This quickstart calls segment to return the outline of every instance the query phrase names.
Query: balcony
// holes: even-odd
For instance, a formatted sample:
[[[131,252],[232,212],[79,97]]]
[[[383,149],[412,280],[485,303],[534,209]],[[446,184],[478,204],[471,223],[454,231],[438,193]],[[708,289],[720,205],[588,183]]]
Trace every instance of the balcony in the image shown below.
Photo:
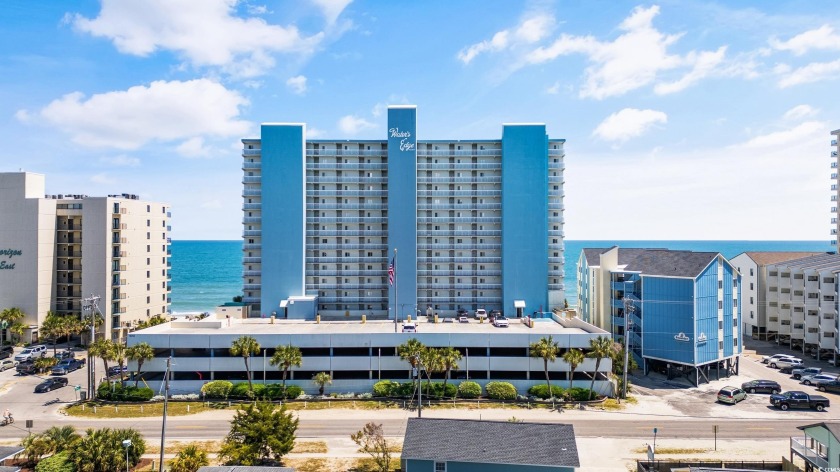
[[[257,236],[261,236],[261,230],[244,230],[243,232],[243,236],[246,237]]]
[[[261,217],[244,217],[243,220],[243,224],[255,224],[253,223],[259,224],[263,221]]]
[[[257,170],[261,169],[261,162],[244,162],[242,165],[242,169],[245,170]]]
[[[490,163],[418,163],[416,168],[420,171],[429,170],[465,170],[469,171],[474,170],[501,170],[501,162],[492,162]],[[418,152],[418,157],[423,157],[422,153]]]
[[[440,190],[417,190],[417,196],[422,197],[437,197],[441,198],[456,197],[460,196],[465,197],[473,197],[492,196],[497,197],[501,196],[501,190],[449,190],[444,189]]]
[[[838,142],[835,138],[834,140],[831,140],[831,146],[837,146]]]
[[[243,271],[243,276],[246,277],[261,276],[261,270],[247,270]]]
[[[371,230],[319,230],[307,229],[306,233],[307,237],[330,236],[386,236],[388,231],[379,229]]]
[[[377,149],[379,150],[341,149],[307,149],[306,152],[307,156],[348,156],[353,157],[366,156],[387,157],[387,150]]]
[[[261,203],[246,203],[244,204],[243,205],[243,210],[261,210]]]
[[[309,201],[311,202],[307,202],[307,210],[313,210],[317,209],[322,210],[378,210],[387,209],[387,204],[377,202],[363,203],[362,204],[356,203],[322,203]]]
[[[387,169],[387,163],[314,163],[308,162],[306,165],[307,170],[326,169],[351,170],[383,170]]]
[[[247,243],[243,244],[243,251],[256,250],[260,250],[261,248],[261,244],[259,243]]]
[[[247,189],[243,189],[242,195],[245,196],[260,196],[261,194],[261,189],[245,188]]]
[[[349,216],[312,216],[306,218],[306,223],[316,223],[335,224],[341,222],[348,223],[346,222],[355,223],[372,223],[379,224],[387,222],[387,216],[373,216],[369,217]]]
[[[243,262],[246,263],[261,263],[261,257],[243,257]]]
[[[242,181],[243,183],[252,184],[257,184],[261,182],[261,176],[243,176],[243,180]]]
[[[257,156],[261,155],[261,149],[243,149],[242,155],[245,156]]]
[[[815,450],[808,447],[808,443],[815,444],[820,444],[811,438],[800,438],[790,437],[790,449],[791,453],[799,455],[801,457],[807,462],[813,465],[820,470],[826,470],[829,466],[829,462],[825,457]]]

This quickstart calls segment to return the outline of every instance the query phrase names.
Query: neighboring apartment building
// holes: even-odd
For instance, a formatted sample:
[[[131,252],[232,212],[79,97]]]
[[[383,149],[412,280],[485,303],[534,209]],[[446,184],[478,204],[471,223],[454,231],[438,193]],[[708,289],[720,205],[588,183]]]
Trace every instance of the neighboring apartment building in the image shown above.
[[[685,375],[696,384],[708,379],[713,368],[718,376],[718,368],[722,362],[727,372],[737,372],[739,357],[743,349],[740,332],[741,304],[739,272],[721,254],[712,252],[675,251],[664,249],[623,249],[616,247],[584,249],[578,262],[578,305],[582,319],[609,331],[616,340],[625,340],[625,329],[629,332],[630,349],[636,360],[646,373],[651,370],[667,370],[669,375]]]
[[[198,321],[176,320],[128,334],[128,345],[148,342],[155,350],[155,358],[143,364],[143,377],[156,392],[165,372],[168,357],[172,356],[172,393],[197,393],[203,384],[211,380],[248,381],[242,357],[230,355],[230,345],[241,336],[251,336],[257,340],[263,350],[249,361],[253,381],[275,383],[280,382],[282,371],[269,363],[277,346],[294,345],[302,351],[302,365],[291,370],[287,383],[297,385],[312,394],[319,389],[311,380],[317,372],[328,372],[333,380],[325,392],[369,392],[376,382],[383,379],[407,381],[410,374],[410,365],[399,357],[398,346],[413,338],[430,347],[454,347],[463,357],[451,374],[451,384],[470,379],[482,385],[494,380],[510,381],[523,395],[531,385],[546,383],[543,359],[530,356],[529,345],[551,335],[561,349],[556,360],[548,364],[549,376],[553,384],[568,388],[570,367],[560,356],[572,347],[588,352],[591,340],[609,334],[577,318],[553,316],[526,323],[527,318],[512,320],[509,327],[501,328],[471,320],[467,323],[432,323],[422,316],[416,323],[416,332],[397,332],[394,321],[334,321],[209,318]],[[573,381],[576,387],[589,388],[597,359],[587,358],[575,371]],[[612,385],[608,377],[613,365],[609,358],[601,360],[594,390],[612,395]],[[436,371],[431,377],[441,380],[444,374]],[[130,361],[129,370],[136,370],[136,363]]]
[[[755,339],[767,340],[766,291],[766,284],[767,266],[769,265],[821,254],[817,252],[785,252],[763,251],[747,251],[729,260],[741,275],[742,329],[744,336],[749,336]]]
[[[544,124],[503,124],[501,139],[419,141],[416,106],[393,106],[389,108],[386,140],[307,140],[305,124],[262,124],[260,139],[243,139],[243,294],[254,315],[294,318],[367,315],[371,318],[404,318],[430,309],[443,315],[461,309],[500,309],[510,316],[564,306],[563,201],[564,139],[549,139]],[[394,286],[389,280],[389,265],[396,262]]]
[[[767,339],[786,345],[793,349],[800,349],[805,353],[813,353],[822,358],[830,358],[836,361],[838,348],[838,272],[840,272],[840,254],[822,254],[791,261],[768,265],[765,297],[767,301]]]
[[[838,200],[840,200],[840,184],[838,180],[838,163],[840,163],[840,134],[840,129],[830,132],[833,137],[831,141],[832,150],[830,154],[831,158],[831,167],[832,171],[831,176],[831,189],[832,193],[831,198],[832,205],[831,210],[832,215],[831,220],[832,227],[831,232],[832,237],[831,244],[836,246],[840,240],[840,220],[838,220]]]
[[[82,298],[92,295],[100,296],[98,306],[105,321],[98,331],[111,339],[120,339],[141,320],[167,313],[169,304],[169,207],[165,204],[139,200],[137,195],[124,194],[105,197],[89,197],[85,195],[45,195],[45,177],[39,173],[0,173],[0,274],[0,309],[18,307],[27,314],[23,321],[28,327],[24,340],[38,339],[38,328],[50,311],[69,316],[81,316]],[[8,333],[1,334],[8,340]]]

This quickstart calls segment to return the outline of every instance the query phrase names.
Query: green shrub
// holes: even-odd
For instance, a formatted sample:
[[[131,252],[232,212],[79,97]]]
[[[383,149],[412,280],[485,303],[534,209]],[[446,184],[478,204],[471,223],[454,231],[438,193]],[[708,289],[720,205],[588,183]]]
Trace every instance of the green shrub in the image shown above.
[[[267,387],[267,386],[263,384],[259,384],[256,383],[252,384],[253,396],[255,398],[262,398],[266,397],[267,391],[266,393]]]
[[[67,452],[65,451],[43,459],[38,462],[34,470],[37,472],[74,472],[75,468],[72,462],[69,461]]]
[[[574,401],[585,401],[589,400],[590,394],[590,390],[585,388],[575,387],[567,390],[566,393],[567,398]],[[593,395],[594,399],[597,395]]]
[[[406,382],[404,383],[399,383],[392,388],[391,396],[400,397],[411,397],[414,393],[414,384],[411,382]]]
[[[428,395],[439,398],[444,397],[455,397],[457,392],[457,387],[450,383],[446,384],[446,390],[444,396],[443,387],[443,382],[433,382],[430,387],[428,383],[423,384],[423,394]]]
[[[302,394],[302,388],[295,385],[290,385],[286,386],[284,391],[282,384],[269,384],[263,392],[263,396],[273,400],[294,399]],[[255,387],[255,393],[257,390]]]
[[[151,388],[145,387],[136,387],[129,385],[123,386],[116,382],[113,385],[109,382],[102,382],[97,390],[97,395],[100,399],[110,401],[148,401],[154,396],[154,392]]]
[[[505,382],[489,382],[486,387],[487,396],[492,399],[505,400],[515,400],[517,397],[517,390],[511,383]]]
[[[477,383],[472,381],[465,381],[460,383],[457,390],[459,397],[468,399],[477,398],[481,396],[482,390],[481,386]]]
[[[394,391],[399,387],[399,383],[389,380],[383,380],[374,384],[372,392],[374,397],[387,397],[392,396]]]
[[[226,399],[234,385],[230,381],[222,380],[215,380],[207,383],[202,386],[201,391],[207,399]]]
[[[544,384],[540,384],[532,386],[528,389],[528,393],[533,396],[541,399],[545,399],[549,398],[548,391],[548,386]],[[566,393],[566,390],[559,386],[552,385],[551,389],[552,393],[555,398],[562,399]]]

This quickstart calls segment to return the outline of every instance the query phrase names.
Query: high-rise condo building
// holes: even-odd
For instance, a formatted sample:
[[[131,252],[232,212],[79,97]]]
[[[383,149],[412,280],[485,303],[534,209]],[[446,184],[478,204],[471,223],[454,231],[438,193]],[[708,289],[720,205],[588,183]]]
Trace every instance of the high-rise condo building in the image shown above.
[[[45,177],[39,173],[0,173],[0,272],[0,309],[18,307],[26,314],[22,321],[26,327],[24,341],[37,341],[39,327],[50,311],[66,316],[81,316],[82,299],[91,295],[99,297],[98,306],[103,319],[98,336],[119,341],[141,321],[167,313],[169,304],[169,243],[169,209],[167,204],[140,200],[137,195],[128,194],[93,197],[77,194],[45,195]],[[4,340],[10,334],[3,330]]]
[[[840,240],[840,221],[838,221],[838,211],[837,206],[840,199],[840,184],[838,184],[838,166],[840,162],[840,143],[837,142],[840,140],[840,129],[830,132],[833,137],[831,141],[831,178],[831,203],[832,201],[831,211],[832,215],[831,220],[831,233],[832,237],[831,242],[832,245],[837,245]]]
[[[413,106],[390,106],[384,140],[307,140],[305,123],[263,123],[260,139],[243,139],[243,252],[243,296],[255,315],[302,318],[316,315],[393,317],[395,312],[400,319],[419,313],[454,314],[457,310],[496,309],[513,316],[564,306],[563,201],[564,139],[549,139],[544,124],[503,124],[501,139],[455,140],[418,140],[417,109]],[[393,263],[395,277],[391,286],[389,266]]]

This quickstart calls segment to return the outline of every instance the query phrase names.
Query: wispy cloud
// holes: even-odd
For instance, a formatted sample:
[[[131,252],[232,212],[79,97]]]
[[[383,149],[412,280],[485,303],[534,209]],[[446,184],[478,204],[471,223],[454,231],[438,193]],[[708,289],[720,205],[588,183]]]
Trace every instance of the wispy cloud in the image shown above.
[[[124,91],[116,91],[97,94],[87,98],[80,92],[73,92],[53,101],[37,113],[42,122],[60,129],[69,134],[77,144],[90,147],[106,147],[129,150],[138,148],[151,141],[168,142],[194,138],[198,136],[227,137],[245,135],[251,127],[249,122],[239,119],[240,108],[248,104],[247,100],[236,91],[229,90],[219,83],[206,79],[185,81],[156,81],[147,86],[136,86]],[[30,111],[17,114],[29,116]]]
[[[637,137],[642,135],[655,125],[667,123],[667,114],[660,111],[648,109],[643,109],[626,108],[612,114],[599,124],[593,132],[594,136],[606,141],[617,143],[622,143],[632,138]]]
[[[819,141],[819,137],[823,135],[826,128],[824,123],[816,121],[808,121],[799,124],[791,128],[756,136],[741,144],[736,146],[749,149],[762,148],[780,148],[788,146],[792,144],[799,144],[808,139]]]
[[[777,84],[781,88],[785,88],[798,85],[817,82],[825,80],[836,79],[840,70],[840,59],[829,62],[813,62],[799,68],[793,69],[786,65],[780,65],[776,67],[776,72],[782,74]]]
[[[338,124],[339,130],[346,135],[354,135],[363,130],[375,128],[375,124],[363,118],[352,115],[347,115],[339,119]]]
[[[655,82],[654,91],[658,94],[666,94],[680,91],[710,75],[722,64],[727,49],[724,45],[713,51],[691,51],[684,55],[668,53],[669,48],[679,41],[684,33],[666,34],[653,27],[653,20],[661,10],[655,5],[647,8],[637,7],[618,27],[623,33],[612,41],[603,41],[591,36],[579,36],[563,34],[549,45],[536,48],[526,55],[525,60],[527,64],[539,64],[548,62],[569,54],[585,54],[591,65],[585,69],[585,80],[580,92],[581,97],[599,99],[621,95]],[[685,71],[679,79],[668,81],[658,76],[667,71]]]
[[[819,110],[805,104],[803,104],[792,108],[786,112],[783,116],[784,120],[793,121],[799,120],[803,118],[813,116],[817,114]]]
[[[311,0],[322,12],[328,24],[333,24],[344,10],[353,0]]]
[[[292,92],[296,94],[301,95],[305,94],[308,89],[307,84],[307,79],[304,75],[299,75],[286,80],[286,85]]]
[[[270,24],[260,17],[242,18],[235,16],[237,0],[202,0],[199,6],[180,1],[162,0],[102,0],[99,15],[92,19],[78,14],[68,15],[66,20],[78,31],[109,39],[120,52],[145,58],[160,50],[171,51],[193,66],[204,67],[217,67],[234,76],[249,77],[260,75],[275,65],[274,53],[308,54],[315,50],[324,37],[323,31],[306,37],[294,25],[284,26]]]
[[[798,56],[803,55],[812,50],[840,50],[840,34],[835,33],[834,29],[828,25],[824,25],[819,28],[807,31],[797,35],[785,41],[780,40],[774,37],[769,40],[770,46],[776,50],[785,51],[789,51]]]
[[[547,37],[555,27],[555,19],[553,15],[544,11],[532,11],[525,14],[516,26],[496,32],[491,38],[471,45],[464,48],[457,54],[457,58],[465,64],[468,64],[481,54],[488,52],[497,52],[520,45],[533,44]]]

